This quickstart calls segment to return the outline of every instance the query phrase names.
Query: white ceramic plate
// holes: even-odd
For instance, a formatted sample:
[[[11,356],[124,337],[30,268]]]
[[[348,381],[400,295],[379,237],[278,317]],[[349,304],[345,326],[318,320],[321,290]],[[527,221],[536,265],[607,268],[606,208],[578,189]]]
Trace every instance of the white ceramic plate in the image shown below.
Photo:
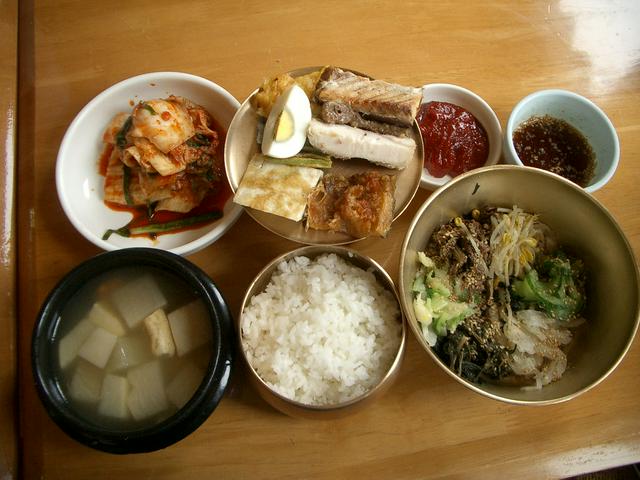
[[[486,101],[476,94],[469,90],[459,86],[450,84],[428,84],[423,86],[423,104],[435,101],[446,102],[454,104],[465,109],[475,116],[485,129],[489,142],[489,153],[484,166],[495,165],[500,159],[502,148],[502,131],[498,118]],[[433,190],[447,183],[453,178],[449,175],[438,178],[430,175],[426,168],[423,168],[421,178],[420,186],[426,189]]]
[[[132,111],[132,103],[155,98],[165,98],[171,94],[185,97],[204,107],[227,131],[232,119],[240,105],[236,99],[220,86],[203,78],[179,72],[155,72],[141,75],[124,80],[105,90],[88,103],[75,118],[67,130],[59,150],[56,167],[56,185],[59,199],[67,216],[74,226],[85,238],[104,250],[112,250],[129,247],[151,247],[165,250],[182,255],[189,255],[209,245],[218,239],[232,226],[242,213],[242,208],[234,204],[230,198],[225,205],[223,218],[200,228],[172,234],[159,235],[156,240],[141,238],[127,238],[113,235],[106,241],[101,238],[106,230],[121,227],[130,222],[131,214],[112,210],[105,205],[103,200],[104,178],[98,171],[99,156],[103,149],[102,134],[115,113]]]

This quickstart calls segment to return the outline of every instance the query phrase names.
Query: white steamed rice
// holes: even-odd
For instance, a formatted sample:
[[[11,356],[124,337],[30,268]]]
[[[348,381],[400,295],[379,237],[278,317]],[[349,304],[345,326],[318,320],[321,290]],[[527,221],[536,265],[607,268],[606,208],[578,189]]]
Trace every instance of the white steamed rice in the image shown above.
[[[354,266],[335,254],[325,254],[313,260],[300,256],[279,264],[265,291],[253,297],[244,311],[241,328],[243,346],[249,363],[268,385],[283,396],[307,404],[322,405],[342,403],[363,394],[376,386],[388,370],[397,353],[401,337],[400,311],[394,295],[377,281],[373,273]]]

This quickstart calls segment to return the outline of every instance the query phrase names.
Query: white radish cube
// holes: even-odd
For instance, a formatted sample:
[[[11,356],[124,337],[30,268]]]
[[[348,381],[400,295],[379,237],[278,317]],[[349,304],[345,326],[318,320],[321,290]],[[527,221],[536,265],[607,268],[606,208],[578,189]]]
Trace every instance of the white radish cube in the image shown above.
[[[102,387],[98,407],[98,412],[102,415],[109,417],[121,419],[125,419],[129,417],[129,411],[127,406],[128,382],[125,377],[110,374],[106,374],[102,383]]]
[[[191,398],[204,378],[204,371],[193,364],[188,362],[183,367],[171,381],[167,387],[167,396],[170,402],[174,404],[178,408],[182,408]]]
[[[79,402],[88,403],[97,403],[100,397],[103,374],[102,370],[89,363],[82,360],[78,362],[75,369],[69,385],[69,394],[71,398]]]
[[[148,339],[143,335],[127,335],[129,336],[119,337],[117,340],[105,369],[109,372],[121,371],[141,364],[153,358]]]
[[[135,419],[140,420],[156,415],[166,410],[169,406],[166,396],[163,376],[161,367],[158,360],[143,364],[128,371],[127,378],[131,386],[127,401],[128,408]]]
[[[166,306],[167,301],[159,287],[154,279],[151,275],[144,275],[118,288],[112,292],[110,299],[116,310],[125,321],[129,328],[133,328],[139,324],[143,319],[159,308]]]
[[[100,327],[96,327],[79,349],[78,356],[86,360],[100,368],[104,368],[111,355],[116,342],[118,338],[117,336]]]
[[[60,366],[63,370],[75,359],[78,354],[79,349],[96,327],[87,319],[83,319],[69,332],[59,341],[58,348],[58,353]]]
[[[151,351],[156,356],[164,356],[162,355],[173,356],[175,353],[175,347],[171,331],[167,317],[163,309],[158,309],[144,319],[144,324],[150,338],[151,344]]]
[[[122,321],[116,316],[115,312],[111,311],[103,302],[97,302],[92,307],[88,314],[88,318],[97,326],[101,327],[111,333],[117,336],[121,336],[125,335],[126,331],[125,327]]]
[[[209,316],[204,304],[201,300],[196,300],[170,313],[168,317],[178,356],[182,356],[198,347],[211,341],[212,337],[212,330]]]

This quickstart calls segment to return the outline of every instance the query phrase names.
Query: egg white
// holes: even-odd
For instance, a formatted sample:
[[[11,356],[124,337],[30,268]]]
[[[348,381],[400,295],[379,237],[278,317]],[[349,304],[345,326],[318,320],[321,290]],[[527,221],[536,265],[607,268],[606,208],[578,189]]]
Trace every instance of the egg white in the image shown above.
[[[302,88],[294,84],[279,97],[274,104],[265,125],[262,147],[262,154],[277,158],[287,158],[298,154],[302,149],[306,141],[308,127],[312,116],[310,102],[306,94]],[[278,128],[283,112],[290,117],[292,124],[292,132],[285,139],[277,140]]]

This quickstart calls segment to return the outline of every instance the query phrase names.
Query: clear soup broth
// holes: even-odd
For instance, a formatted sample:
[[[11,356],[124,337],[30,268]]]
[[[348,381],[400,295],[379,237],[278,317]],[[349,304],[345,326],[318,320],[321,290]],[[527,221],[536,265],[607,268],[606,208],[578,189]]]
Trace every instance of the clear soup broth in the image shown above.
[[[94,424],[124,430],[145,428],[168,418],[188,402],[202,382],[212,356],[212,333],[209,315],[204,303],[186,283],[172,274],[150,267],[142,268],[119,268],[96,277],[77,292],[64,309],[56,332],[55,347],[60,388],[75,411]]]

